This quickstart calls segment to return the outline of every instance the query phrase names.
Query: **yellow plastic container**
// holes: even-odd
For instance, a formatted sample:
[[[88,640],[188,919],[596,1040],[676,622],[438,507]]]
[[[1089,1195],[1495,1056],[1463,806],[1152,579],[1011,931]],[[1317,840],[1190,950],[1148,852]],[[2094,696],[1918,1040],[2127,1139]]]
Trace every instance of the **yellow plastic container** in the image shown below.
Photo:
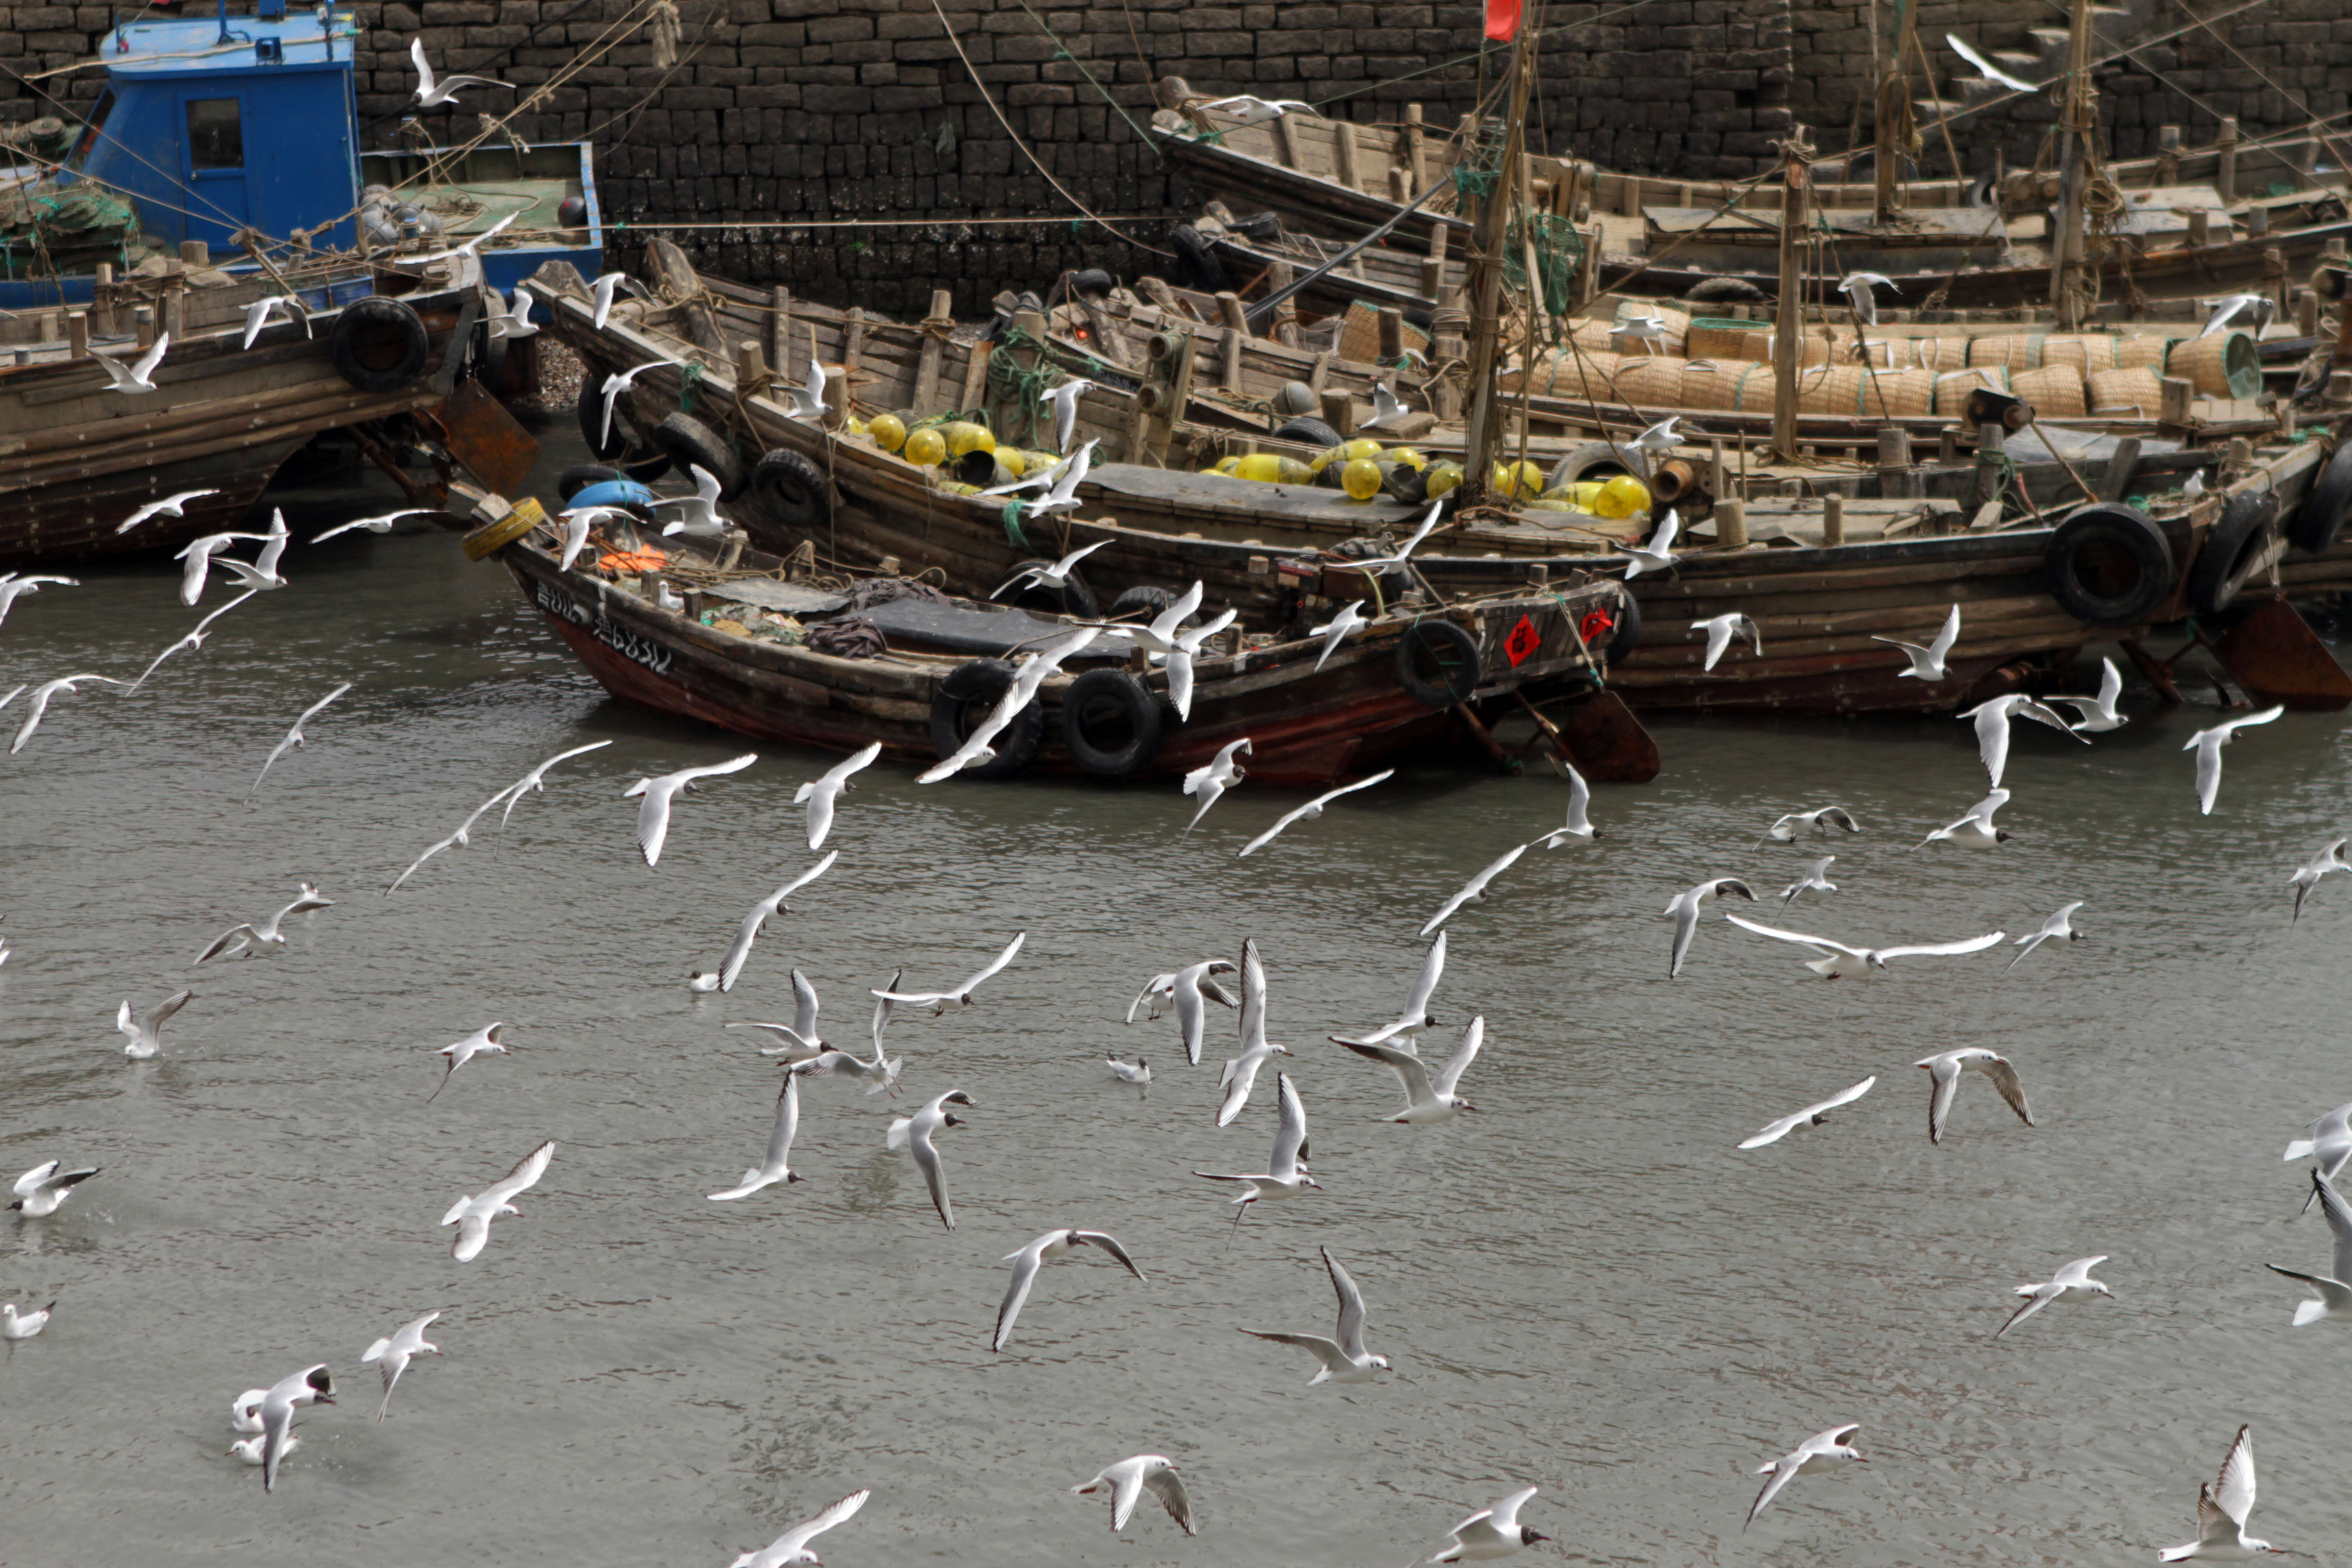
[[[1605,481],[1586,480],[1574,482],[1545,490],[1532,505],[1549,510],[1569,510],[1590,515],[1598,515],[1597,508],[1605,486]]]
[[[1236,477],[1256,482],[1304,484],[1311,482],[1315,476],[1308,465],[1297,459],[1270,453],[1257,453],[1240,458],[1234,471]]]
[[[1543,470],[1534,461],[1523,461],[1513,464],[1496,464],[1492,472],[1491,488],[1505,497],[1531,500],[1541,494],[1545,487]]]
[[[1424,454],[1409,447],[1399,447],[1386,450],[1381,456],[1383,459],[1419,471],[1426,468],[1428,460]]]
[[[1234,477],[1241,458],[1239,455],[1229,455],[1221,458],[1207,471],[1226,477]]]
[[[1343,444],[1340,449],[1349,459],[1378,457],[1383,449],[1381,442],[1370,437],[1356,437]]]
[[[1425,471],[1425,493],[1433,501],[1458,488],[1462,480],[1463,471],[1459,464],[1452,459],[1441,459],[1432,464]]]
[[[1345,444],[1326,448],[1317,453],[1307,463],[1311,474],[1319,475],[1331,462],[1347,460]]]
[[[992,435],[984,426],[971,421],[956,421],[939,426],[950,457],[960,458],[975,450],[994,452],[997,444]]]
[[[994,453],[1000,468],[1009,479],[1020,479],[1029,473],[1028,456],[1020,449],[1007,447],[995,448]]]
[[[867,433],[883,451],[895,453],[902,448],[907,438],[907,431],[903,421],[895,414],[885,414],[877,416],[867,426]]]
[[[1349,497],[1360,501],[1368,500],[1380,492],[1381,486],[1381,474],[1378,464],[1373,459],[1359,458],[1349,460],[1343,470],[1341,487]]]
[[[1652,498],[1646,486],[1630,475],[1618,475],[1603,482],[1591,510],[1603,518],[1622,519],[1649,510]]]
[[[868,433],[871,427],[865,422],[854,416],[849,416],[844,420],[843,429],[844,433],[852,436],[861,436]]]
[[[930,467],[940,463],[948,456],[948,443],[938,428],[923,428],[912,432],[904,438],[902,453],[906,459],[919,466]]]

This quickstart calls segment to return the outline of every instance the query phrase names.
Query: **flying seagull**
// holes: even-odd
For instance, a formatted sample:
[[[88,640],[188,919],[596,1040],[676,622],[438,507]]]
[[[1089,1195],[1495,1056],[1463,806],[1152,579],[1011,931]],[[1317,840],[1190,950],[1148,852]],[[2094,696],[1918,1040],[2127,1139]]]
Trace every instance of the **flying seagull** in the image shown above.
[[[742,1553],[730,1568],[791,1568],[794,1564],[805,1563],[821,1567],[816,1554],[808,1549],[808,1543],[817,1536],[846,1521],[862,1509],[871,1494],[869,1488],[840,1499],[811,1519],[784,1532],[765,1549]]]
[[[1757,896],[1745,881],[1730,878],[1719,878],[1705,882],[1675,896],[1663,912],[1675,921],[1669,971],[1670,980],[1678,977],[1693,942],[1702,905],[1709,900],[1727,895],[1736,895],[1754,902]]]
[[[1757,1473],[1769,1477],[1749,1510],[1743,1531],[1763,1511],[1790,1482],[1799,1476],[1823,1473],[1849,1462],[1862,1462],[1864,1458],[1851,1447],[1851,1439],[1860,1424],[1846,1424],[1817,1434],[1804,1440],[1793,1452],[1760,1466]]]
[[[424,1339],[424,1331],[442,1314],[437,1310],[405,1324],[393,1335],[374,1341],[362,1357],[362,1362],[378,1363],[383,1384],[383,1397],[376,1421],[383,1421],[394,1386],[413,1359],[419,1354],[440,1354],[438,1347]]]
[[[89,674],[80,674],[49,680],[35,687],[27,700],[28,709],[26,715],[8,750],[11,756],[20,752],[28,742],[40,724],[52,700],[60,692],[75,693],[78,682],[91,681],[119,686],[125,684],[118,679]],[[12,691],[7,699],[0,699],[0,707],[5,707],[16,694]]]
[[[248,351],[273,315],[281,315],[301,326],[306,339],[312,336],[309,313],[299,298],[287,295],[268,295],[255,301],[245,311],[245,331],[241,348]]]
[[[1964,1047],[1925,1058],[1914,1065],[1931,1072],[1929,1126],[1932,1142],[1939,1143],[1964,1071],[1975,1071],[1986,1077],[2025,1125],[2035,1126],[2021,1083],[2009,1059],[1985,1047]]]
[[[1832,979],[1887,967],[1888,962],[1902,957],[1958,955],[1981,951],[2005,940],[2005,932],[1998,931],[1949,942],[1877,947],[1859,947],[1765,925],[1737,915],[1728,915],[1727,920],[1751,932],[1806,947],[1817,955],[1805,964],[1815,973]]]
[[[1909,668],[1897,672],[1897,678],[1913,678],[1929,681],[1941,681],[1951,678],[1946,661],[1957,642],[1960,626],[1960,607],[1956,602],[1950,609],[1941,629],[1934,640],[1925,647],[1890,637],[1873,636],[1871,639],[1887,643],[1903,650],[1909,658]]]
[[[303,711],[285,736],[268,757],[248,795],[248,804],[256,797],[261,784],[271,766],[289,750],[302,748],[307,744],[302,727],[313,717],[352,688],[352,683],[347,682],[337,687],[325,697]]]
[[[1010,1284],[1002,1302],[992,1342],[992,1350],[1001,1352],[1009,1337],[1044,1262],[1066,1256],[1083,1246],[1097,1248],[1118,1261],[1140,1282],[1146,1278],[1122,1246],[1108,1233],[1073,1228],[1048,1231],[1001,1260],[1013,1265]]]
[[[2024,81],[2000,69],[1958,36],[1948,32],[1947,41],[1950,47],[1972,67],[1984,79],[2016,92],[2032,93],[2041,89],[2038,86]]]
[[[1210,763],[1187,773],[1182,782],[1182,793],[1200,801],[1200,806],[1184,831],[1188,834],[1227,791],[1245,774],[1235,759],[1255,750],[1249,737],[1243,737],[1222,747]]]
[[[1369,623],[1360,612],[1363,601],[1358,600],[1342,606],[1330,621],[1311,629],[1311,635],[1321,637],[1323,640],[1321,651],[1314,668],[1318,672],[1341,641]]]
[[[951,1202],[946,1189],[943,1164],[934,1141],[939,1131],[967,1125],[945,1108],[951,1103],[971,1108],[974,1103],[961,1090],[951,1090],[939,1096],[911,1116],[894,1120],[887,1132],[887,1145],[890,1150],[908,1149],[924,1178],[938,1214],[948,1230],[955,1229]]]
[[[516,90],[513,86],[491,79],[465,75],[456,75],[437,79],[428,65],[423,38],[412,39],[410,53],[419,80],[412,100],[418,108],[428,109],[455,104],[457,92],[463,87],[476,85]]]
[[[2032,719],[2088,744],[2062,716],[2024,693],[2013,693],[1986,701],[1958,715],[1961,720],[1973,721],[1981,761],[1988,772],[1990,786],[2000,786],[2010,750],[2011,721],[2019,717]]]
[[[1251,1205],[1260,1201],[1295,1196],[1307,1188],[1321,1189],[1309,1173],[1307,1162],[1308,1147],[1307,1126],[1302,1100],[1287,1074],[1277,1074],[1278,1130],[1266,1173],[1249,1174],[1219,1174],[1196,1171],[1192,1173],[1204,1179],[1238,1184],[1245,1189],[1231,1201],[1235,1207],[1235,1230]]]
[[[184,989],[143,1012],[135,1012],[128,998],[121,1003],[118,1012],[116,1026],[129,1040],[123,1054],[136,1060],[153,1058],[160,1049],[160,1031],[163,1026],[193,998],[192,991]]]
[[[394,523],[404,517],[436,515],[432,509],[403,509],[388,513],[357,519],[331,527],[312,537],[310,543],[316,545],[344,533],[362,530],[377,534],[388,533]]]
[[[2027,1299],[1995,1334],[2000,1339],[2044,1307],[2053,1302],[2078,1304],[2098,1297],[2115,1298],[2105,1284],[2089,1277],[2089,1270],[2107,1259],[2108,1254],[2074,1259],[2060,1268],[2051,1281],[2026,1284],[2014,1288],[2014,1294]]]
[[[2078,732],[2101,733],[2119,729],[2127,721],[2116,710],[2122,689],[2122,679],[2118,668],[2112,658],[2104,658],[2101,689],[2095,698],[2053,696],[2047,700],[2052,704],[2065,703],[2075,708],[2081,717],[2072,727]]]
[[[332,907],[335,901],[325,898],[314,884],[299,883],[297,898],[258,924],[246,922],[228,928],[194,961],[198,965],[218,957],[242,952],[246,957],[257,956],[266,952],[282,952],[289,943],[282,924],[289,916]]]
[[[1318,1248],[1338,1297],[1339,1315],[1335,1337],[1240,1329],[1236,1331],[1257,1338],[1305,1349],[1321,1363],[1309,1386],[1329,1382],[1355,1384],[1373,1381],[1377,1372],[1391,1370],[1387,1357],[1369,1352],[1365,1347],[1366,1307],[1360,1289],[1327,1247]]]
[[[1679,529],[1678,512],[1669,507],[1645,543],[1636,549],[1612,542],[1612,547],[1622,559],[1625,581],[1630,582],[1648,570],[1671,568],[1675,563],[1672,546]]]
[[[271,1491],[284,1454],[294,1445],[290,1427],[295,1409],[306,1404],[334,1404],[331,1376],[324,1363],[287,1376],[268,1390],[258,1410],[263,1426],[262,1464],[265,1492]]]
[[[1253,125],[1276,119],[1295,110],[1323,118],[1313,106],[1302,100],[1271,100],[1246,94],[1215,100],[1202,106],[1204,110],[1223,111],[1241,125]]]
[[[604,274],[596,279],[591,287],[593,307],[592,326],[600,331],[604,327],[614,304],[616,291],[624,291],[639,300],[650,301],[654,296],[641,282],[625,273],[614,272]]]
[[[2012,969],[2041,944],[2050,940],[2061,938],[2070,941],[2080,940],[2083,934],[2073,930],[2070,923],[2073,913],[2084,906],[2084,901],[2078,900],[2064,905],[2046,919],[2040,929],[2016,940],[2021,950],[2006,968]]]
[[[1385,769],[1358,783],[1333,789],[1286,813],[1272,826],[1237,851],[1236,858],[1247,857],[1268,843],[1296,823],[1319,817],[1327,805],[1341,796],[1371,787],[1392,776],[1394,769]]]
[[[879,755],[881,744],[877,741],[856,752],[815,780],[801,784],[794,795],[793,804],[807,805],[808,847],[813,852],[822,847],[831,829],[837,800],[842,792],[857,787],[848,781],[856,774],[873,763]]]
[[[2196,731],[2182,749],[2197,751],[2197,784],[2200,815],[2210,815],[2220,786],[2221,773],[2221,748],[2231,742],[2240,729],[2269,723],[2284,713],[2284,705],[2275,705],[2264,710]]]
[[[2324,847],[2291,875],[2290,883],[2294,889],[2294,903],[2291,924],[2299,921],[2300,911],[2307,896],[2325,876],[2332,872],[2352,872],[2352,864],[2347,864],[2340,858],[2349,839],[2338,838]]]
[[[1551,1539],[1517,1522],[1517,1513],[1539,1490],[1531,1486],[1512,1494],[1471,1515],[1452,1529],[1450,1544],[1427,1562],[1433,1564],[1493,1561],[1517,1554],[1524,1547]]]
[[[685,769],[667,774],[642,778],[624,792],[623,798],[642,797],[636,830],[636,842],[649,868],[656,866],[670,828],[673,802],[682,794],[699,793],[698,780],[737,773],[758,761],[758,753],[745,753],[722,763]]]
[[[2200,1487],[2199,1511],[2199,1539],[2191,1543],[2159,1551],[2162,1563],[2198,1560],[2239,1562],[2265,1553],[2283,1553],[2283,1550],[2245,1533],[2245,1522],[2257,1496],[2250,1426],[2241,1426],[2215,1483]]]
[[[806,1180],[788,1168],[789,1153],[795,1135],[799,1113],[796,1074],[787,1071],[779,1093],[773,1123],[761,1163],[746,1171],[738,1185],[726,1191],[708,1194],[709,1201],[720,1202],[740,1200],[780,1182],[787,1184]]]
[[[1097,384],[1083,378],[1072,378],[1043,393],[1041,400],[1054,409],[1057,453],[1067,454],[1074,432],[1078,397]]]
[[[1472,1017],[1454,1053],[1433,1076],[1409,1037],[1403,1044],[1368,1044],[1334,1036],[1332,1040],[1366,1058],[1381,1062],[1394,1073],[1407,1096],[1407,1104],[1397,1113],[1382,1120],[1400,1124],[1423,1124],[1451,1120],[1460,1111],[1478,1109],[1455,1092],[1460,1078],[1479,1054],[1484,1036],[1484,1016]]]
[[[2295,1328],[2331,1319],[2352,1322],[2352,1285],[2346,1279],[2352,1271],[2352,1206],[2347,1205],[2319,1169],[2310,1172],[2314,1200],[2322,1205],[2334,1241],[2329,1272],[2325,1276],[2307,1274],[2266,1264],[2274,1273],[2301,1281],[2317,1292],[2317,1298],[2298,1302],[2292,1323]],[[2335,1162],[2340,1170],[2342,1155]]]
[[[1879,274],[1857,270],[1842,279],[1837,287],[1847,298],[1855,315],[1863,326],[1877,325],[1876,288],[1884,288],[1899,295],[1900,288],[1893,279]]]
[[[147,394],[158,390],[151,378],[170,347],[171,338],[167,331],[158,336],[152,347],[127,370],[115,358],[93,350],[90,356],[108,374],[111,384],[107,390],[122,394]]]
[[[508,1054],[508,1047],[501,1042],[503,1022],[495,1022],[463,1039],[437,1049],[436,1053],[448,1058],[443,1079],[428,1098],[429,1105],[447,1085],[455,1071],[483,1052]]]
[[[936,992],[901,992],[895,986],[872,992],[878,998],[891,1004],[930,1007],[936,1017],[950,1001],[966,1006],[972,1005],[972,994],[982,984],[1004,969],[1025,943],[1025,931],[1019,933],[985,966],[953,989]]]
[[[511,1200],[536,1184],[544,1175],[555,1146],[554,1140],[548,1140],[519,1162],[508,1174],[478,1194],[460,1197],[439,1222],[441,1226],[459,1226],[452,1255],[457,1262],[467,1262],[477,1258],[485,1247],[492,1222],[502,1214],[520,1214]]]
[[[1761,658],[1760,630],[1752,617],[1738,612],[1730,612],[1690,624],[1692,631],[1706,631],[1706,640],[1702,669],[1711,672],[1733,641],[1744,629],[1755,656]]]
[[[37,593],[43,584],[68,585],[79,585],[79,581],[59,575],[37,574],[21,576],[16,573],[0,574],[0,623],[4,623],[9,611],[17,598],[27,594]]]
[[[1874,1075],[1828,1099],[1777,1120],[1737,1145],[1739,1150],[1748,1150],[1774,1143],[1793,1131],[1824,1124],[1830,1112],[1859,1100],[1874,1086],[1875,1079]]]
[[[720,967],[719,990],[730,993],[744,967],[756,939],[769,919],[788,910],[788,897],[828,872],[838,858],[838,851],[828,851],[815,865],[753,906],[742,922],[733,942]]]
[[[184,519],[184,508],[186,502],[200,498],[222,493],[218,489],[204,489],[177,493],[163,499],[143,504],[117,528],[118,534],[126,533],[158,514]]]

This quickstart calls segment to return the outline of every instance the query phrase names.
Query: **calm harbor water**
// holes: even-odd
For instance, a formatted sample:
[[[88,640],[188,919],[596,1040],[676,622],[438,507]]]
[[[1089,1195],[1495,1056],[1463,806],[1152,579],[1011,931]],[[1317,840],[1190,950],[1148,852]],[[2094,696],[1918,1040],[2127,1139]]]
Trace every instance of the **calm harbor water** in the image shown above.
[[[914,783],[883,765],[843,805],[836,868],[765,935],[733,995],[690,995],[751,903],[810,862],[792,791],[833,759],[778,750],[684,805],[657,871],[635,853],[628,782],[743,750],[736,740],[605,700],[496,569],[429,531],[290,549],[289,587],[239,609],[136,694],[65,697],[0,779],[12,838],[0,999],[0,1174],[54,1157],[104,1167],[57,1216],[0,1226],[0,1294],[60,1305],[50,1331],[0,1359],[0,1563],[722,1563],[860,1486],[873,1501],[817,1547],[828,1563],[1399,1564],[1436,1552],[1456,1519],[1521,1484],[1544,1488],[1522,1519],[1590,1562],[1913,1564],[2130,1562],[2194,1535],[2195,1500],[2241,1421],[2255,1424],[2263,1536],[2324,1555],[2351,1530],[2337,1411],[2352,1382],[2335,1328],[2289,1329],[2297,1289],[2260,1265],[2324,1269],[2328,1239],[2281,1146],[2352,1089],[2344,1047],[2352,879],[2331,879],[2291,927],[2286,873],[2352,819],[2345,720],[2294,714],[2231,745],[2219,810],[2200,819],[2182,741],[2214,710],[2155,711],[2087,748],[2021,725],[2000,852],[1909,847],[1984,793],[1965,725],[1656,721],[1668,768],[1654,785],[1599,791],[1600,845],[1530,855],[1454,920],[1432,1052],[1483,1015],[1487,1043],[1464,1089],[1484,1112],[1433,1128],[1376,1125],[1398,1099],[1388,1076],[1324,1040],[1393,1015],[1420,958],[1419,923],[1479,866],[1559,820],[1566,791],[1548,777],[1411,771],[1237,862],[1231,852],[1298,797],[1241,785],[1191,837],[1174,789]],[[1234,1016],[1214,1011],[1204,1064],[1186,1067],[1172,1025],[1118,1021],[1145,978],[1256,936],[1271,974],[1271,1035],[1292,1045],[1323,1191],[1231,1221],[1222,1191],[1189,1172],[1261,1170],[1273,1134],[1272,1075],[1236,1127],[1211,1123]],[[2074,898],[2086,941],[1830,983],[1710,913],[1682,981],[1666,980],[1670,896],[1716,874],[1777,894],[1815,849],[1755,842],[1780,812],[1838,801],[1867,831],[1835,845],[1837,894],[1757,913],[1854,941],[2020,934]],[[963,976],[1020,930],[1027,947],[971,1008],[894,1022],[905,1100],[812,1085],[793,1160],[807,1184],[711,1205],[765,1144],[777,1071],[727,1019],[790,1018],[793,966],[821,988],[829,1037],[863,1041],[871,985]],[[129,677],[192,624],[167,562],[98,570],[19,604],[0,632],[0,687],[82,670]],[[1331,1331],[1320,1244],[1353,1270],[1394,1373],[1370,1386],[1309,1388],[1310,1359],[1236,1328]],[[275,1496],[225,1451],[233,1396],[325,1360],[343,1403],[306,1412]],[[1138,1451],[1171,1455],[1192,1484],[1204,1534],[1188,1542],[1149,1504],[1122,1540],[1071,1486]],[[1009,1251],[1065,1224],[1118,1235],[1150,1281],[1083,1253],[1046,1267],[1006,1353],[987,1350]],[[2017,1062],[2041,1126],[2025,1128],[1972,1076],[1940,1149],[1926,1139],[1926,1053],[1989,1045]],[[467,1266],[433,1222],[549,1137],[553,1166]],[[941,1228],[887,1119],[957,1087],[977,1103],[941,1141],[960,1228]],[[1744,1535],[1756,1465],[1849,1419],[1870,1465],[1797,1483]],[[383,895],[412,858],[541,758],[601,739],[513,814]],[[284,904],[306,878],[341,902],[296,921],[284,956],[189,967],[215,933]],[[1996,1345],[2013,1286],[2093,1252],[2118,1300],[2051,1309]],[[380,1426],[367,1343],[433,1309],[444,1311]],[[1765,1122],[1874,1072],[1876,1090],[1822,1129],[1744,1154],[1733,1145]],[[112,1012],[194,989],[152,1062],[125,1062]],[[498,1018],[514,1052],[471,1063],[430,1106],[443,1046]],[[247,805],[255,772],[297,711],[353,681]],[[301,537],[385,500],[373,489],[289,501]],[[1141,1052],[1157,1076],[1143,1090],[1112,1081],[1098,1058]]]

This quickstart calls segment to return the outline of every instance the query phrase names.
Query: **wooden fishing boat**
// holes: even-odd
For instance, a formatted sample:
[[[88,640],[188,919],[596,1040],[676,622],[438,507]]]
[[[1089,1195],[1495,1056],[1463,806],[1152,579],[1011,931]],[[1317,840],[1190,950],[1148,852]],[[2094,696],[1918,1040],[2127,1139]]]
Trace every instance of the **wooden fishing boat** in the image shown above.
[[[954,752],[1005,692],[1015,659],[1076,630],[1072,616],[943,595],[902,577],[811,582],[787,560],[754,549],[601,535],[571,571],[562,567],[556,539],[533,503],[468,537],[469,554],[495,553],[567,647],[614,696],[759,738],[847,752],[878,742],[891,756],[925,763]],[[1235,741],[1251,742],[1243,765],[1254,782],[1317,787],[1357,776],[1410,751],[1446,745],[1496,754],[1486,720],[1549,688],[1598,692],[1600,671],[1578,635],[1577,618],[1608,601],[1605,588],[1575,594],[1528,593],[1378,617],[1327,652],[1321,637],[1228,629],[1195,661],[1189,715],[1180,718],[1169,697],[1168,674],[1108,637],[1063,662],[975,776],[1005,777],[1026,770],[1149,780],[1181,776]],[[1560,729],[1543,718],[1540,737],[1601,778],[1646,778],[1656,772],[1655,750],[1629,718],[1591,709],[1589,697]],[[662,584],[676,584],[682,608],[664,609]]]
[[[321,257],[272,279],[230,278],[191,261],[99,285],[92,308],[0,312],[0,567],[54,564],[171,546],[236,525],[293,451],[321,431],[348,427],[416,494],[430,491],[394,462],[392,447],[428,445],[442,460],[442,479],[460,462],[488,484],[519,484],[536,458],[536,445],[488,395],[460,378],[481,309],[479,267],[464,255],[420,267],[385,268]],[[96,353],[128,365],[163,334],[171,339],[148,394],[118,394]],[[308,325],[277,315],[247,348],[245,310],[257,299],[290,290],[301,300]],[[197,489],[215,491],[123,534],[118,528],[143,502]]]

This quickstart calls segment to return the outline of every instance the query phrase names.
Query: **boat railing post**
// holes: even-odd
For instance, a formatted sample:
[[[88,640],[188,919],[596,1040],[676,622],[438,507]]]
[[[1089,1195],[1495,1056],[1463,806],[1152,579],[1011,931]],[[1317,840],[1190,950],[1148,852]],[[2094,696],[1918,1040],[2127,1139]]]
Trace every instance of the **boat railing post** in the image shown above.
[[[2179,184],[2179,165],[2182,134],[2181,127],[2178,125],[2159,126],[2158,149],[2155,160],[2154,184],[2159,186],[2168,186]]]
[[[1719,499],[1712,509],[1717,545],[1727,549],[1745,549],[1748,544],[1744,501],[1734,498]]]
[[[133,310],[133,324],[136,345],[142,351],[152,346],[157,337],[157,313],[152,306],[142,305]]]
[[[1882,496],[1891,499],[1905,499],[1916,496],[1921,492],[1920,478],[1913,468],[1909,430],[1897,426],[1888,426],[1877,431],[1876,462]]]
[[[69,359],[77,361],[89,358],[89,321],[88,310],[74,310],[68,312],[66,320],[66,330]]]
[[[1842,492],[1833,491],[1823,497],[1823,545],[1832,547],[1844,544],[1844,497]]]
[[[2234,203],[2237,198],[2238,145],[2240,140],[2239,121],[2234,115],[2221,118],[2216,143],[2217,162],[2215,186],[2224,205]]]
[[[1778,318],[1773,340],[1774,382],[1773,450],[1781,461],[1797,459],[1797,387],[1801,343],[1804,284],[1801,243],[1806,224],[1808,146],[1803,127],[1798,126],[1780,145],[1783,158],[1783,186],[1779,238],[1779,284]]]

